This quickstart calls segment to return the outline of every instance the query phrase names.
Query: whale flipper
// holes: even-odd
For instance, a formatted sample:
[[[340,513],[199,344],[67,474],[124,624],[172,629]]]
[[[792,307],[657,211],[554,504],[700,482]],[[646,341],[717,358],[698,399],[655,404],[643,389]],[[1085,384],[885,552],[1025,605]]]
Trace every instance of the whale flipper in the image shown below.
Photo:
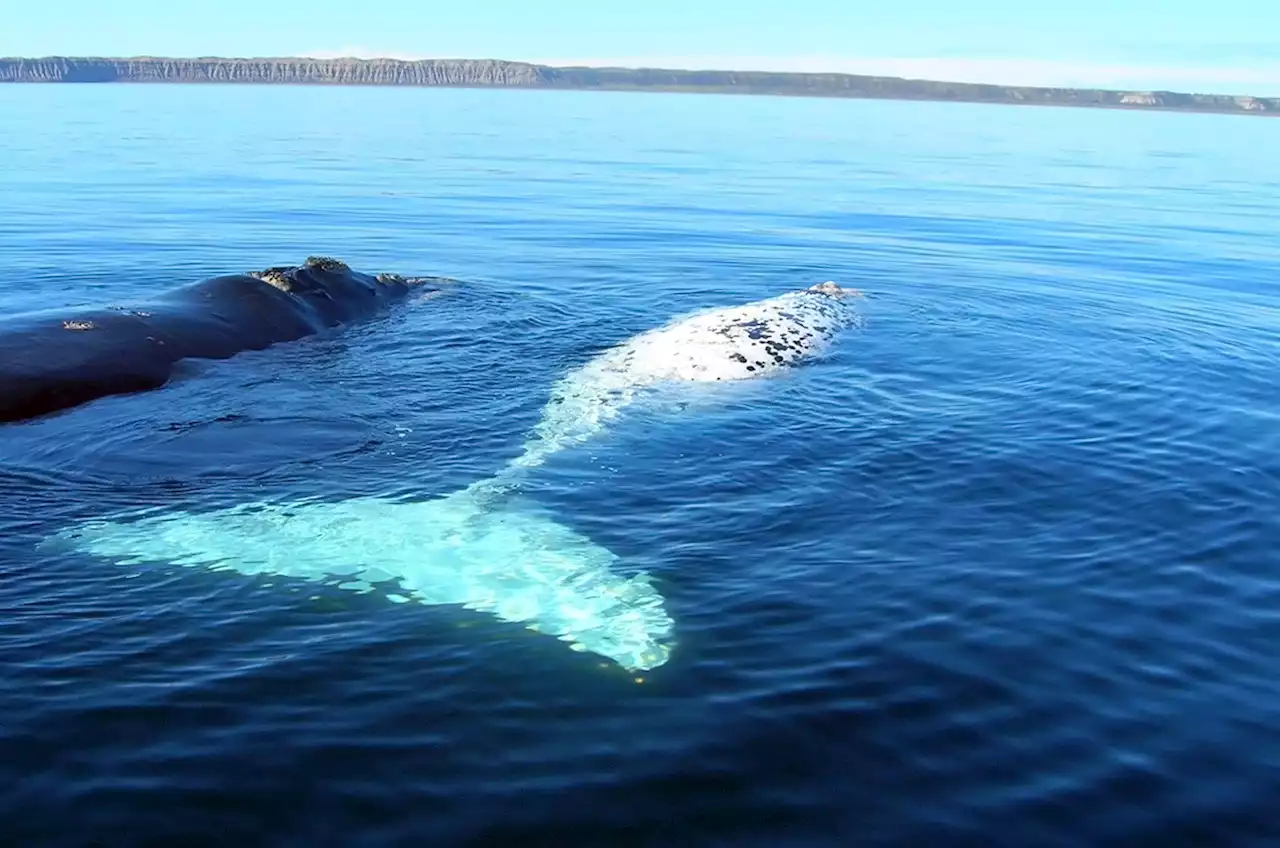
[[[124,565],[157,562],[322,581],[341,581],[344,588],[365,590],[376,583],[395,581],[395,593],[426,605],[457,605],[518,623],[567,642],[575,649],[595,653],[631,670],[648,670],[667,662],[671,649],[672,621],[648,575],[624,576],[616,572],[617,555],[529,507],[507,500],[498,508],[463,490],[441,498],[413,503],[368,497],[334,502],[254,503],[203,513],[170,511],[128,519],[90,521],[60,535],[62,541],[81,551]]]

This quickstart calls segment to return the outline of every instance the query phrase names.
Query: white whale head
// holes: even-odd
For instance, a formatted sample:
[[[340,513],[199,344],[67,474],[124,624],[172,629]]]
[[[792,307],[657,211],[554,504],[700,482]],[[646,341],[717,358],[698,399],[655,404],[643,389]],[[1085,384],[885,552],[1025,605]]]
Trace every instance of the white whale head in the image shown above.
[[[832,281],[825,281],[825,282],[813,285],[806,289],[806,291],[819,293],[839,298],[850,297],[863,297],[862,293],[856,289],[842,287]]]
[[[576,368],[557,381],[524,450],[493,482],[509,482],[523,471],[542,464],[549,455],[592,438],[647,389],[661,384],[730,382],[758,378],[781,372],[821,355],[843,329],[861,325],[861,316],[848,300],[863,297],[860,291],[828,281],[759,301],[695,311],[619,343]]]

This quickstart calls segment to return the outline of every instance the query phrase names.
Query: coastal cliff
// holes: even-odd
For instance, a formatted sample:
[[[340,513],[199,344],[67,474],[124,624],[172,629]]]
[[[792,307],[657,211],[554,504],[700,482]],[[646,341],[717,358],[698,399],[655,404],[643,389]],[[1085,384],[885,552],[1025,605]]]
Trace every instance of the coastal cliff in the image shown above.
[[[101,83],[108,82],[373,85],[689,92],[969,102],[1270,115],[1280,114],[1280,98],[1096,89],[1007,86],[830,73],[785,73],[781,72],[562,67],[499,60],[439,59],[412,61],[385,59],[233,58],[119,58],[51,57],[43,58],[0,58],[0,83]]]
[[[283,58],[242,59],[206,58],[101,58],[55,57],[35,59],[0,58],[0,82],[56,82],[79,83],[121,82],[186,83],[305,84],[437,86],[535,86],[539,84],[539,67],[530,64],[490,60],[426,60],[420,61]]]

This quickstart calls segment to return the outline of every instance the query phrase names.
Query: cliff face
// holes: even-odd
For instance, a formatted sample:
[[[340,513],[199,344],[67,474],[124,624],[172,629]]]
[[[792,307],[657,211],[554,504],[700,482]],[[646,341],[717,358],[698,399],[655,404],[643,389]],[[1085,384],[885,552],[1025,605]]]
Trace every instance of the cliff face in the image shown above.
[[[210,58],[206,59],[133,58],[126,59],[53,57],[38,59],[0,59],[0,82],[118,82],[312,84],[445,86],[535,86],[539,79],[538,67],[529,64],[488,60],[429,60],[410,62],[383,59],[369,60],[328,60],[297,58],[233,59]]]
[[[283,58],[241,59],[207,58],[179,59],[146,57],[125,59],[52,57],[36,59],[0,58],[0,82],[128,82],[379,85],[674,91],[1082,106],[1252,114],[1280,114],[1280,98],[1085,89],[1003,86],[840,74],[604,68],[559,68],[497,60],[426,60],[422,61]]]

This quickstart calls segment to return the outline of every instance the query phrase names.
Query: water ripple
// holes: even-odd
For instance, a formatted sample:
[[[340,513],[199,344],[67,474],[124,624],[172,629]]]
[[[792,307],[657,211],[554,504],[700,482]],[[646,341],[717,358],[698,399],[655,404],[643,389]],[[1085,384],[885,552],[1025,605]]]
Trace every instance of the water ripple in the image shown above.
[[[1280,419],[1274,402],[1280,356],[1271,124],[1197,116],[920,104],[522,92],[68,86],[0,90],[0,111],[17,130],[0,142],[0,306],[7,310],[133,299],[181,281],[329,252],[367,269],[461,279],[449,296],[413,301],[361,326],[216,363],[191,363],[170,386],[0,430],[0,781],[0,842],[24,845],[85,844],[88,834],[126,833],[159,845],[208,839],[280,842],[638,844],[1267,844],[1277,839],[1280,598]],[[536,633],[461,608],[394,603],[394,591],[157,564],[115,565],[45,543],[58,529],[125,510],[209,512],[249,501],[328,503],[359,497],[434,499],[494,473],[519,452],[556,378],[612,344],[689,310],[759,298],[828,278],[866,290],[867,323],[817,364],[760,384],[676,393],[633,409],[598,439],[550,458],[525,493],[566,526],[617,555],[626,574],[649,572],[676,626],[670,662],[640,675]]]

